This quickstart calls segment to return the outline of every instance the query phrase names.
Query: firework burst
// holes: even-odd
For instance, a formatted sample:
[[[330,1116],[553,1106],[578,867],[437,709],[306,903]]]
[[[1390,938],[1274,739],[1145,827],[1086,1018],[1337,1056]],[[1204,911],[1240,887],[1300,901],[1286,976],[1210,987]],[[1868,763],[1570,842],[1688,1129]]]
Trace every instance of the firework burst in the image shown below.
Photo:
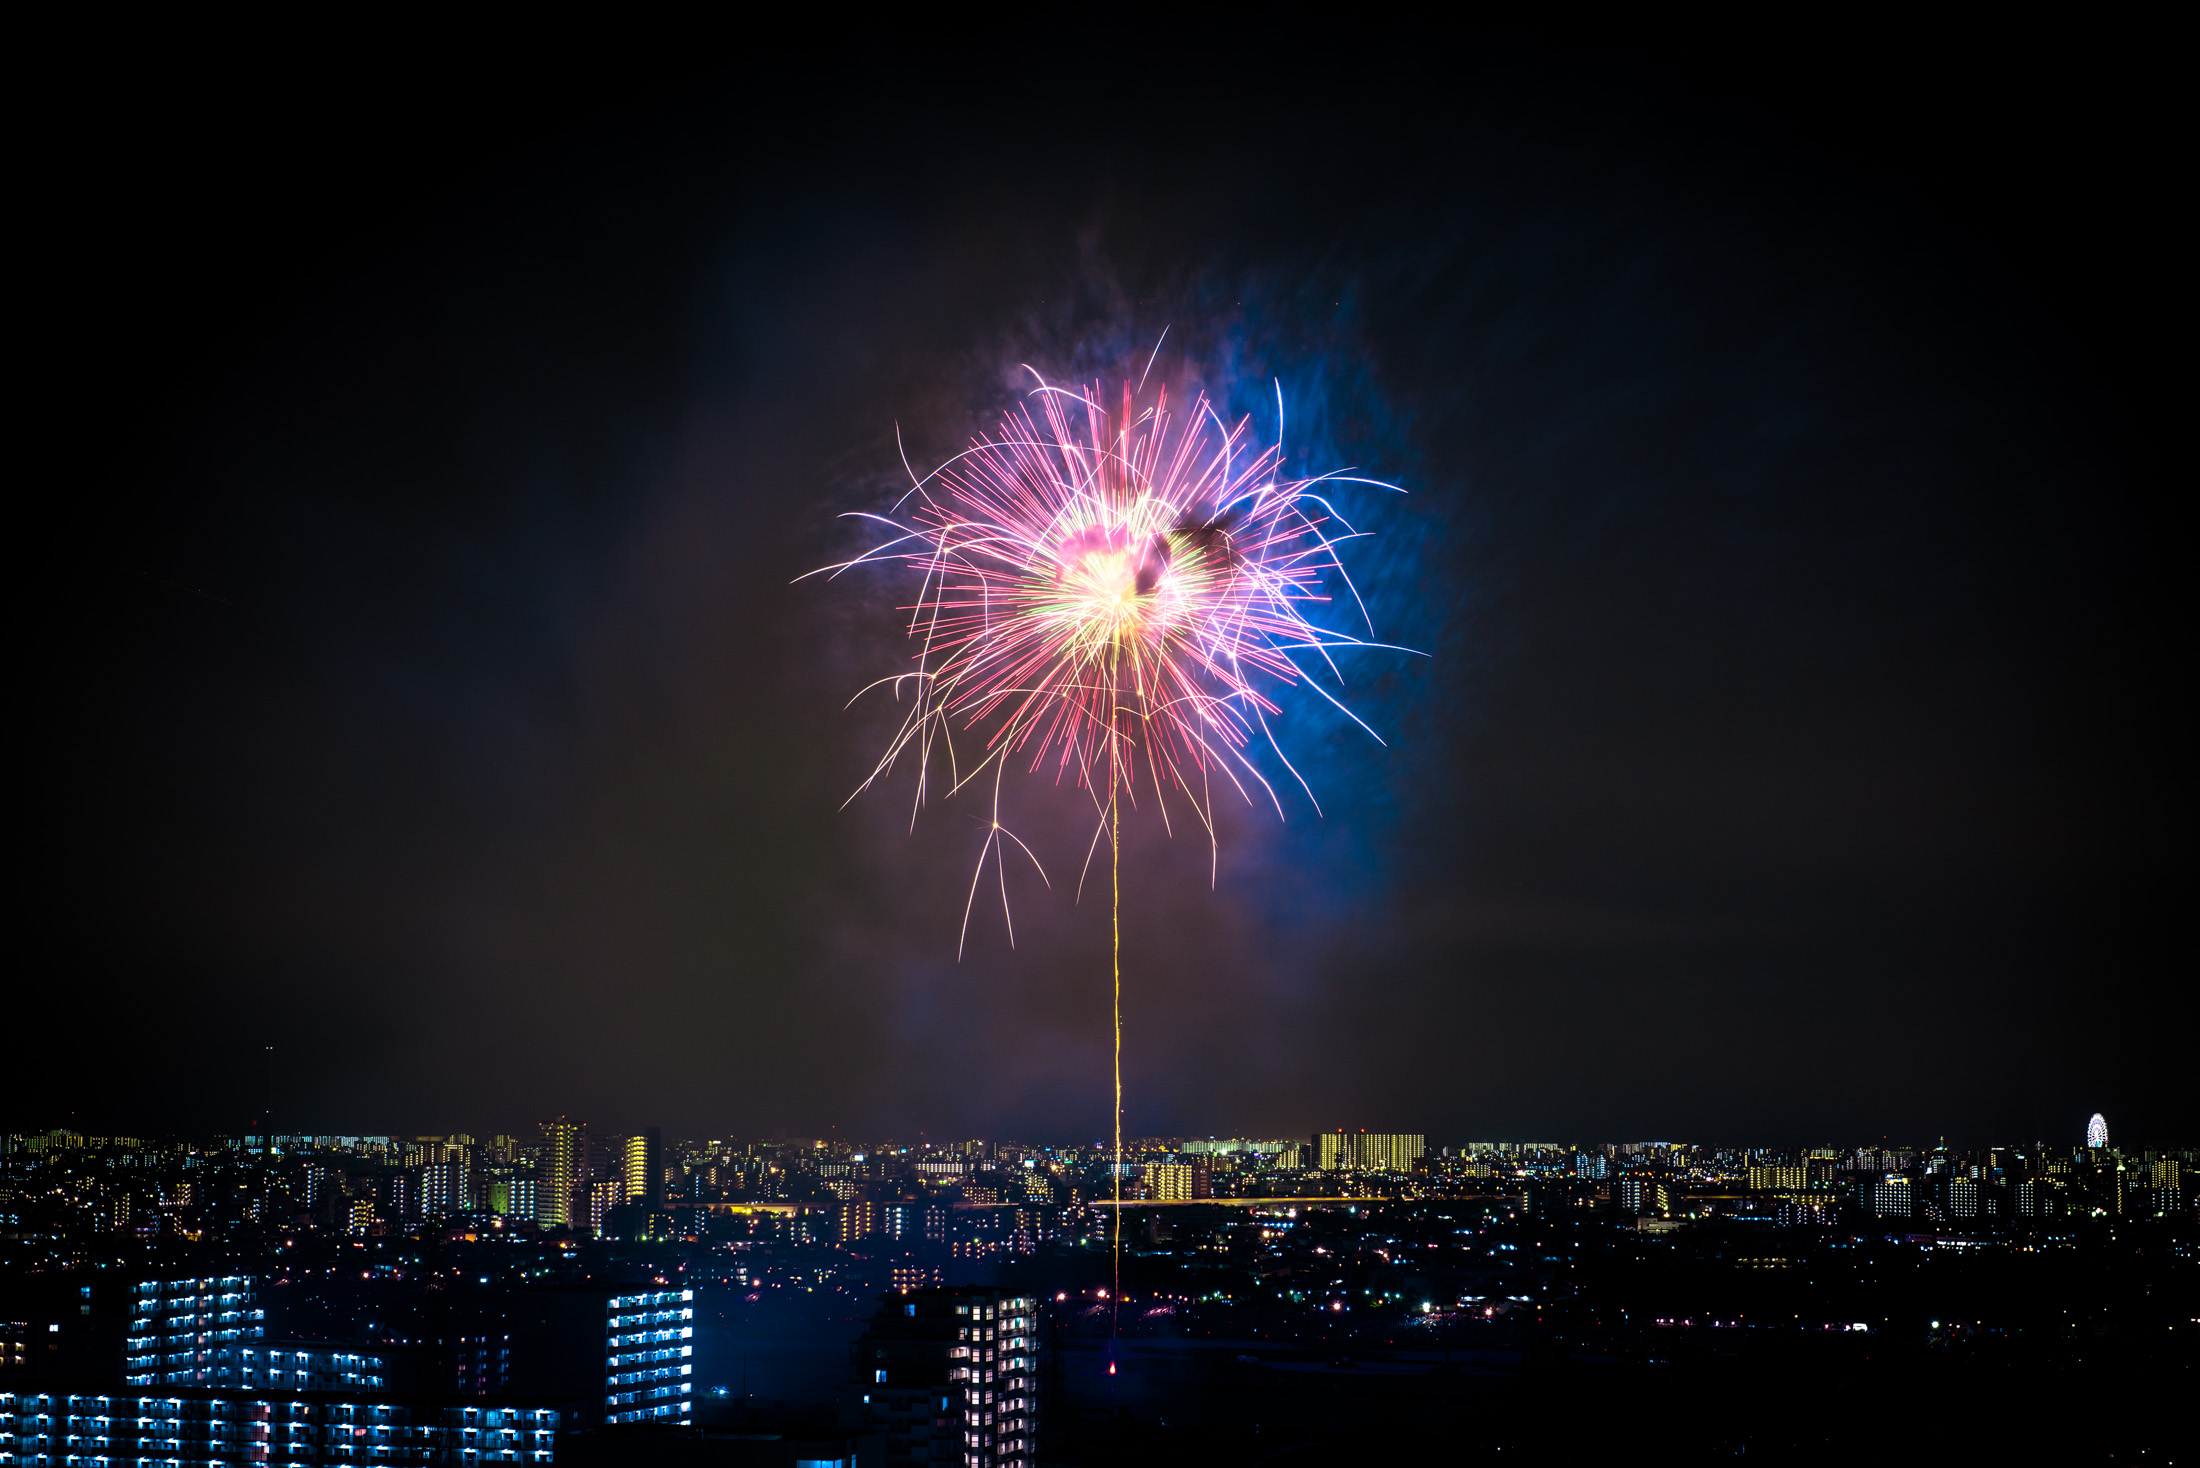
[[[1033,375],[1038,386],[999,428],[913,484],[888,516],[865,515],[893,532],[888,540],[827,573],[877,561],[900,561],[916,573],[920,589],[906,611],[915,667],[869,685],[910,694],[910,711],[859,793],[888,776],[904,757],[917,761],[916,818],[942,754],[951,794],[992,770],[992,815],[963,913],[963,941],[988,858],[994,863],[1012,943],[1006,874],[1010,842],[1046,877],[1036,854],[1000,822],[1001,779],[1012,761],[1088,792],[1098,817],[1084,866],[1106,836],[1110,853],[1114,1112],[1113,1311],[1119,1308],[1123,1166],[1121,805],[1149,792],[1166,824],[1174,797],[1197,814],[1217,854],[1212,799],[1217,776],[1251,801],[1258,788],[1282,816],[1283,804],[1250,755],[1257,736],[1314,799],[1273,738],[1271,689],[1308,686],[1366,729],[1318,680],[1320,670],[1343,682],[1333,652],[1381,645],[1315,624],[1308,610],[1331,603],[1331,582],[1349,592],[1363,624],[1373,626],[1344,569],[1338,547],[1360,536],[1322,491],[1336,481],[1394,487],[1340,472],[1303,480],[1283,474],[1281,387],[1277,386],[1277,444],[1255,445],[1249,417],[1227,424],[1202,394],[1177,418],[1162,391],[1147,405],[1128,381],[1112,415],[1099,390],[1069,391]]]
[[[1005,877],[1011,843],[1046,878],[1038,856],[1000,821],[1001,775],[1013,764],[1090,792],[1097,819],[1084,864],[1116,830],[1118,803],[1149,798],[1172,830],[1175,810],[1191,810],[1216,850],[1212,802],[1217,783],[1284,809],[1253,755],[1264,743],[1312,801],[1313,793],[1274,740],[1275,692],[1303,685],[1367,729],[1318,678],[1342,681],[1333,652],[1384,645],[1318,625],[1309,614],[1344,592],[1359,622],[1373,629],[1338,552],[1359,535],[1325,494],[1336,482],[1397,488],[1340,471],[1306,479],[1286,476],[1281,444],[1256,444],[1249,417],[1227,424],[1203,394],[1177,413],[1164,390],[1147,399],[1128,381],[1112,413],[1099,391],[1057,387],[1032,374],[1037,386],[998,428],[912,485],[890,514],[861,516],[889,529],[892,538],[826,573],[884,560],[907,565],[919,586],[906,611],[915,667],[868,685],[908,699],[910,710],[859,793],[909,759],[918,766],[914,818],[943,770],[950,794],[992,772],[993,813],[964,912],[963,936],[988,859],[994,862],[1013,943]]]

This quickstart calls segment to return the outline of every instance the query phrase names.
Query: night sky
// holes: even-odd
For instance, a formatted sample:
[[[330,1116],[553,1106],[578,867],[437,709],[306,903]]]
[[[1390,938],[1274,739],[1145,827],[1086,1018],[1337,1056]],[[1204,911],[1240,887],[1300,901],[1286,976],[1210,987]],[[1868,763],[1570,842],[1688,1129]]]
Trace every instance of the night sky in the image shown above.
[[[69,60],[18,187],[16,578],[19,879],[0,1126],[256,1130],[271,1043],[278,1131],[517,1131],[552,1113],[695,1135],[1098,1136],[1107,1128],[1106,906],[1018,887],[1016,949],[981,902],[962,962],[955,942],[983,810],[958,799],[910,823],[907,779],[842,810],[894,719],[847,697],[903,659],[894,580],[790,583],[862,542],[843,511],[884,507],[901,476],[894,435],[933,463],[1013,401],[1016,365],[1119,378],[1170,327],[1165,368],[1269,424],[1281,381],[1294,465],[1361,468],[1411,491],[1352,500],[1376,535],[1353,559],[1381,635],[1429,656],[1361,656],[1346,691],[1387,749],[1298,698],[1279,729],[1324,807],[1226,808],[1214,891],[1205,844],[1138,821],[1124,853],[1128,1124],[1136,1132],[1286,1135],[1339,1125],[1455,1139],[2076,1142],[2095,1108],[2130,1142],[2192,1140],[2189,783],[2187,543],[2169,507],[2168,423],[2186,418],[2166,96],[2148,61],[2071,44],[1671,37],[1620,46],[1508,33],[1270,35],[1261,52],[1223,30],[1151,42],[1137,65],[1037,43],[1014,64],[917,33],[852,46],[620,39],[541,50],[365,41],[279,65],[206,35]],[[1074,872],[1089,825],[1036,780],[1013,806],[1052,867]]]

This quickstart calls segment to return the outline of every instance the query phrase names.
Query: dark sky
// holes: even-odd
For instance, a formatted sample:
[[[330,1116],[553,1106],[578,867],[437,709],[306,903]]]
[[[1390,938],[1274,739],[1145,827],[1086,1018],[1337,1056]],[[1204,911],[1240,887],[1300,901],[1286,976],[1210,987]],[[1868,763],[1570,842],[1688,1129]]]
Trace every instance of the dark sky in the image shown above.
[[[2165,504],[2184,286],[2173,282],[2167,89],[2146,60],[2070,41],[1397,33],[1212,31],[1120,59],[1089,42],[984,53],[918,32],[854,45],[625,37],[517,53],[501,42],[307,44],[286,61],[200,32],[68,55],[18,191],[19,438],[46,467],[15,475],[22,844],[1,1125],[248,1129],[271,1043],[281,1130],[513,1130],[554,1112],[702,1134],[1098,1135],[1106,1128],[1106,908],[1027,884],[1014,952],[982,905],[962,962],[955,941],[982,811],[951,801],[909,828],[906,782],[844,809],[892,714],[843,702],[901,659],[891,581],[789,584],[854,543],[841,511],[881,507],[900,476],[894,435],[934,461],[1010,402],[1016,365],[1116,374],[1169,325],[1168,370],[1246,408],[1284,385],[1295,464],[1369,469],[1412,493],[1356,500],[1377,533],[1355,562],[1382,634],[1431,655],[1354,663],[1347,691],[1387,749],[1302,706],[1282,726],[1325,810],[1226,810],[1214,890],[1205,845],[1138,824],[1125,851],[1127,1082],[1134,1131],[1291,1134],[1335,1124],[1463,1138],[2075,1139],[2096,1107],[2130,1140],[2192,1140],[2191,985],[2180,833],[2189,823],[2185,542]],[[1087,828],[1047,787],[1011,793],[1051,865],[1074,869]]]

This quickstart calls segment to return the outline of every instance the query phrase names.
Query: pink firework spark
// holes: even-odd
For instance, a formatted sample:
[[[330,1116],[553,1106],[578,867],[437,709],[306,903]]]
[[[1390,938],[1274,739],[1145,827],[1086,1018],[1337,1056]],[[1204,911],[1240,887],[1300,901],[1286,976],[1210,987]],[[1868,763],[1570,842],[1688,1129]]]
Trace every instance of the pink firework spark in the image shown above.
[[[1330,581],[1350,592],[1360,620],[1374,630],[1337,550],[1359,535],[1321,491],[1336,481],[1398,488],[1341,472],[1298,480],[1284,475],[1281,444],[1256,445],[1249,418],[1227,425],[1202,394],[1179,419],[1162,390],[1149,403],[1126,381],[1118,414],[1103,408],[1100,393],[1059,388],[1032,374],[1038,385],[999,428],[912,485],[890,515],[862,515],[892,530],[894,538],[824,573],[889,559],[912,567],[921,584],[907,611],[916,667],[867,686],[913,692],[910,712],[858,794],[913,754],[918,765],[917,808],[926,800],[937,754],[944,754],[951,793],[993,769],[993,817],[964,912],[964,935],[987,857],[996,860],[1006,913],[1005,842],[1014,842],[1046,878],[1035,853],[1000,823],[1000,775],[1013,760],[1092,792],[1100,818],[1085,864],[1107,831],[1114,801],[1150,792],[1166,824],[1173,791],[1199,816],[1215,849],[1211,778],[1218,774],[1248,800],[1259,789],[1282,815],[1282,801],[1248,755],[1256,739],[1266,743],[1312,801],[1312,791],[1276,744],[1268,719],[1280,711],[1269,690],[1308,686],[1367,729],[1315,676],[1314,661],[1341,683],[1333,650],[1385,646],[1315,625],[1307,611],[1328,603]],[[957,751],[957,731],[978,749]]]

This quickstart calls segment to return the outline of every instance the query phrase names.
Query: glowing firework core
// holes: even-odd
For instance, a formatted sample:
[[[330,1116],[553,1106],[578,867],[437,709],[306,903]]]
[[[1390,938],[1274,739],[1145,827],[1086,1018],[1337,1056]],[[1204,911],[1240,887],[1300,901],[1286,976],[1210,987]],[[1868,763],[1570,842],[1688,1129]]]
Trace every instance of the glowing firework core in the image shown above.
[[[1186,794],[1212,835],[1209,776],[1218,769],[1243,794],[1276,793],[1246,754],[1278,708],[1255,682],[1313,683],[1298,658],[1371,643],[1312,625],[1304,606],[1328,600],[1325,576],[1348,588],[1335,547],[1356,534],[1316,488],[1330,479],[1285,480],[1279,447],[1252,448],[1248,420],[1226,426],[1203,396],[1178,423],[1163,392],[1144,408],[1126,382],[1119,416],[1101,409],[1098,396],[1041,383],[1033,394],[1041,410],[1014,409],[999,429],[912,486],[910,518],[872,517],[900,532],[897,539],[833,571],[876,559],[897,559],[922,572],[922,592],[908,611],[918,668],[881,684],[916,683],[917,700],[870,780],[886,776],[904,752],[919,754],[919,803],[925,796],[936,742],[947,755],[954,787],[1019,750],[1092,792],[1098,804],[1149,789],[1168,820],[1167,792]],[[966,770],[955,757],[954,730],[981,732],[985,755]]]
[[[1130,525],[1090,526],[1067,536],[1051,558],[1055,568],[1050,576],[1043,561],[1035,562],[1025,594],[1035,615],[1056,622],[1065,651],[1081,656],[1088,664],[1103,665],[1111,651],[1139,643],[1142,655],[1131,660],[1134,673],[1152,659],[1166,655],[1170,633],[1187,630],[1198,616],[1203,588],[1195,569],[1177,567],[1174,546],[1169,532],[1149,533],[1138,521],[1154,518],[1152,511],[1167,506],[1148,497],[1131,506]]]

